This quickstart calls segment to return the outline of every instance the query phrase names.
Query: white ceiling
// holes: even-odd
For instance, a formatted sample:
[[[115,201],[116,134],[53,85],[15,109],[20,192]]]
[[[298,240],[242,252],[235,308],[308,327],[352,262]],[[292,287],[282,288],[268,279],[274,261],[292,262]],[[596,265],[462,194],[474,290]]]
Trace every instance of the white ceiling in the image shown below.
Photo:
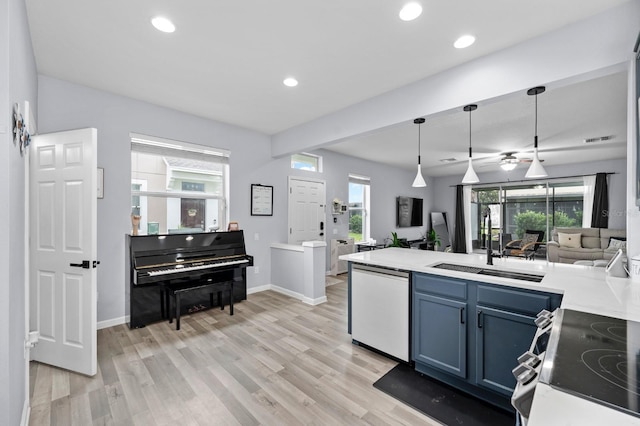
[[[256,0],[230,1],[194,0],[187,3],[167,0],[54,1],[26,0],[38,73],[270,134],[274,134],[372,97],[604,11],[628,0],[540,0],[533,2],[505,0],[420,1],[425,9],[416,21],[402,22],[397,13],[406,0]],[[542,156],[548,163],[623,157],[626,128],[626,79],[620,74],[549,91],[539,96],[539,131]],[[524,94],[495,102],[485,101],[473,115],[474,158],[504,151],[531,148],[533,132],[533,99]],[[464,165],[434,166],[440,158],[466,159],[468,142],[468,113],[452,111],[428,118],[422,128],[423,162],[434,176],[464,172]],[[408,168],[416,165],[417,129],[410,123],[344,142],[331,148],[338,152]],[[161,14],[173,20],[178,30],[172,34],[160,33],[151,26],[150,18]],[[585,149],[584,137],[615,135],[615,139],[604,149]],[[458,36],[469,33],[477,37],[476,43],[465,50],[454,49],[451,44]],[[292,75],[301,82],[295,89],[283,86],[282,80]],[[581,148],[568,157],[562,149]]]
[[[550,88],[538,96],[538,121],[539,155],[545,166],[609,159],[624,158],[626,154],[627,73],[617,73],[568,86],[557,88]],[[477,173],[499,170],[500,155],[512,151],[517,158],[532,159],[535,128],[535,99],[525,92],[495,101],[478,102],[478,109],[471,113],[471,140],[473,151],[474,167]],[[464,112],[461,107],[454,111],[445,111],[434,117],[427,117],[420,130],[421,158],[424,174],[431,176],[463,175],[467,167],[469,140],[469,112]],[[327,149],[333,151],[412,170],[416,169],[418,149],[418,126],[410,122],[384,129],[344,141]],[[585,139],[610,135],[610,140],[594,143],[584,143]],[[439,160],[453,158],[455,162],[445,163]],[[518,164],[518,168],[529,167],[525,164]]]

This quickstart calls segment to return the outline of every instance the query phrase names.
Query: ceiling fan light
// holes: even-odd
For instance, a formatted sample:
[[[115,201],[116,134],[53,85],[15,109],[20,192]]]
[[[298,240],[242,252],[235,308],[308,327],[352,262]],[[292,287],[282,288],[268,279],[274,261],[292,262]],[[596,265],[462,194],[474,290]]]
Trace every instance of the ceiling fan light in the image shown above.
[[[480,181],[476,173],[473,168],[472,164],[472,160],[470,157],[468,160],[468,168],[462,180],[462,184],[470,184],[477,183]]]
[[[506,171],[510,171],[514,170],[517,166],[517,162],[502,162],[500,165],[501,168]]]
[[[503,170],[508,171],[510,171],[516,168],[519,162],[519,159],[518,159],[511,154],[513,153],[507,153],[505,157],[500,161],[500,166]]]
[[[417,174],[413,182],[412,187],[426,187],[427,185],[425,180],[423,177],[421,169],[421,164],[418,164],[418,167]]]
[[[534,157],[532,162],[524,178],[538,178],[547,177],[548,175],[546,171],[542,165],[538,157],[538,152],[537,148],[534,148]]]

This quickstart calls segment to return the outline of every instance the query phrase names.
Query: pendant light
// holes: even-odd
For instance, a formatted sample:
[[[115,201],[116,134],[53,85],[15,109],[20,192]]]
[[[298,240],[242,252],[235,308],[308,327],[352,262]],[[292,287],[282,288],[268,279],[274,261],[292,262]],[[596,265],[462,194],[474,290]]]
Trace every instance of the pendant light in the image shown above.
[[[412,187],[426,187],[427,185],[422,175],[421,165],[420,148],[420,130],[421,124],[425,122],[425,118],[418,118],[414,120],[414,124],[418,124],[418,160],[417,173],[416,177],[413,182]]]
[[[472,163],[472,157],[471,134],[471,112],[477,109],[477,105],[471,104],[466,106],[462,109],[466,112],[469,112],[469,149],[468,168],[462,180],[462,184],[470,184],[477,183],[480,181],[476,173],[473,168]]]
[[[534,157],[532,162],[524,178],[540,178],[548,176],[548,175],[541,163],[538,156],[538,146],[537,123],[537,95],[544,92],[547,89],[543,86],[540,86],[529,89],[526,93],[531,96],[535,96],[535,124],[534,147]]]

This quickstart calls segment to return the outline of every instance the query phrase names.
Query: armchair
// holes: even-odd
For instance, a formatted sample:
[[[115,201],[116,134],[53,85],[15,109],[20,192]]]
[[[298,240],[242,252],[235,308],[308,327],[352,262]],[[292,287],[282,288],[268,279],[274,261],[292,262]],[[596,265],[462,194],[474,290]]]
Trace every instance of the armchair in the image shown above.
[[[539,246],[543,244],[544,235],[545,231],[526,230],[522,239],[514,240],[507,243],[503,250],[503,256],[510,256],[523,257],[526,259],[533,260],[536,252],[538,250]]]

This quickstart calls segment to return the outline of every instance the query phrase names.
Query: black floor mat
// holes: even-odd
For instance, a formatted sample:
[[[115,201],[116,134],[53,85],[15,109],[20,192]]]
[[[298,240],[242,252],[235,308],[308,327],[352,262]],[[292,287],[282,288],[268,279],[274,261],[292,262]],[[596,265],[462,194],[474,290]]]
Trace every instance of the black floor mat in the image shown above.
[[[460,391],[454,388],[419,373],[407,365],[399,364],[372,385],[373,386],[430,417],[448,425],[483,426],[512,426],[516,424],[515,414],[510,413]]]

